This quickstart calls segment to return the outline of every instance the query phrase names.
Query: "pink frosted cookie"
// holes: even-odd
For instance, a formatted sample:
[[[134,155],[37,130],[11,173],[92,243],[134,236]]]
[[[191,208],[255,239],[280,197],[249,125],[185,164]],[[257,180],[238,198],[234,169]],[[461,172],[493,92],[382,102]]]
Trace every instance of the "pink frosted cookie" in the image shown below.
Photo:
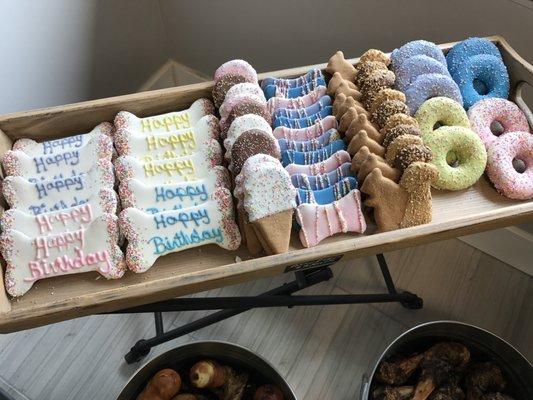
[[[487,174],[497,190],[503,195],[509,198],[521,200],[533,199],[533,135],[528,132],[507,132],[491,145],[487,153]],[[521,160],[525,168],[524,172],[518,172],[513,163],[514,160]]]
[[[324,174],[333,171],[338,168],[344,163],[351,162],[351,158],[348,152],[342,150],[337,152],[332,155],[327,159],[321,162],[314,164],[307,165],[291,164],[287,165],[285,168],[289,175],[300,174],[313,175]]]
[[[219,112],[222,118],[227,118],[232,109],[234,105],[238,103],[238,98],[242,98],[244,96],[248,96],[256,99],[263,102],[267,102],[266,101],[264,94],[260,87],[256,83],[245,82],[234,85],[230,88],[226,94],[224,101],[220,107]]]
[[[76,230],[50,235],[30,237],[16,230],[5,231],[0,238],[0,248],[3,256],[7,263],[5,275],[5,286],[8,293],[15,297],[25,294],[36,281],[49,277],[95,271],[107,278],[115,279],[121,277],[125,271],[123,255],[117,243],[118,239],[117,218],[114,214],[102,214],[87,225]]]
[[[71,175],[78,175],[84,173],[91,168],[96,160],[111,160],[113,152],[113,143],[108,135],[98,134],[91,137],[85,144],[78,148],[65,150],[61,152],[35,155],[31,155],[19,150],[11,150],[6,152],[2,159],[2,163],[7,175],[19,176],[23,176],[28,179],[50,179],[56,177]]]
[[[246,131],[254,129],[263,131],[272,136],[272,129],[269,123],[263,118],[254,114],[246,114],[235,119],[228,130],[226,139],[224,141],[224,146],[226,149],[225,157],[229,162],[231,159],[231,153],[233,145],[238,138]]]
[[[189,207],[198,205],[211,199],[217,188],[222,187],[230,190],[230,177],[227,169],[220,166],[215,166],[208,177],[194,181],[159,185],[147,185],[142,180],[136,179],[129,179],[120,183],[119,192],[123,209],[133,207],[151,213],[155,213],[169,210]]]
[[[257,74],[256,70],[247,62],[243,60],[239,59],[234,59],[226,62],[219,67],[217,69],[214,74],[214,82],[218,81],[227,75],[239,75],[245,77],[248,81],[256,84],[258,83]]]
[[[208,115],[203,117],[191,128],[189,128],[167,132],[151,133],[142,133],[126,130],[122,130],[114,135],[114,142],[119,155],[130,155],[140,159],[153,158],[151,159],[172,158],[192,154],[199,151],[212,139],[218,139],[220,131],[218,119],[213,115]]]
[[[284,139],[296,141],[302,141],[315,139],[330,129],[338,127],[338,122],[334,116],[330,115],[322,119],[318,119],[312,127],[294,129],[283,126],[276,127],[273,131],[273,135],[278,139]]]
[[[112,136],[114,132],[114,125],[108,122],[103,122],[98,125],[88,133],[75,135],[58,139],[45,141],[41,142],[37,142],[31,139],[23,138],[14,142],[12,150],[21,151],[30,156],[35,156],[59,153],[66,151],[79,149],[84,146],[96,136],[101,135]]]
[[[113,189],[114,183],[113,164],[107,160],[99,160],[87,173],[55,179],[30,181],[21,176],[8,176],[3,180],[2,190],[4,197],[11,207],[35,215],[57,210],[69,208],[86,202],[91,196],[102,188]]]
[[[286,108],[291,109],[304,108],[312,105],[318,101],[322,97],[326,94],[327,88],[323,85],[319,86],[309,93],[299,97],[293,98],[274,97],[270,98],[267,102],[267,106],[271,114],[274,114],[274,111],[279,108]]]
[[[218,188],[214,194],[213,199],[196,206],[150,214],[134,208],[128,208],[120,213],[120,227],[128,242],[126,253],[126,263],[131,270],[137,273],[144,272],[150,268],[160,256],[208,244],[215,244],[227,250],[236,250],[240,245],[241,239],[239,231],[234,219],[233,205],[231,194],[228,189]]]
[[[481,100],[476,103],[468,110],[467,114],[469,118],[472,130],[481,138],[487,150],[496,141],[508,132],[529,132],[529,126],[525,115],[516,104],[505,99],[499,98],[490,98]],[[490,125],[497,121],[504,130],[497,135],[492,132]]]
[[[131,156],[124,156],[118,157],[115,161],[115,170],[118,178],[121,182],[127,179],[134,178],[145,181],[150,184],[155,184],[176,183],[204,178],[210,175],[214,166],[222,164],[222,150],[217,140],[211,139],[203,152],[194,153],[193,155],[173,158],[150,161],[142,161]]]
[[[153,133],[169,132],[177,130],[190,128],[194,126],[198,120],[207,115],[214,114],[215,110],[213,104],[209,99],[202,98],[195,101],[188,109],[140,118],[130,112],[124,111],[119,112],[114,119],[114,124],[117,132],[124,130],[146,134]]]
[[[360,190],[354,189],[338,201],[325,205],[320,205],[305,203],[298,206],[296,210],[296,219],[301,228],[299,235],[301,241],[304,247],[310,247],[315,246],[324,239],[339,233],[345,233],[349,232],[362,233],[366,230],[366,223],[361,210]]]

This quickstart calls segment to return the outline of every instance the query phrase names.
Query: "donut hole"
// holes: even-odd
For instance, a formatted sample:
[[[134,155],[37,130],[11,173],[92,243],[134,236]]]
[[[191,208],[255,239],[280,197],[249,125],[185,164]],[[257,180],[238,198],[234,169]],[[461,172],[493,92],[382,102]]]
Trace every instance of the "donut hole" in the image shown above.
[[[518,158],[514,158],[512,162],[514,170],[519,173],[523,173],[525,172],[527,168],[526,164],[523,160]]]
[[[434,124],[433,129],[434,130],[435,130],[443,126],[445,126],[445,124],[440,121],[438,121]]]
[[[455,168],[459,166],[459,159],[456,154],[453,150],[451,150],[447,153],[446,157],[446,161],[449,166]]]
[[[504,129],[505,130],[502,124],[498,121],[493,121],[490,125],[490,130],[494,136],[499,136],[504,133]]]
[[[476,91],[479,95],[484,95],[488,94],[489,91],[487,85],[482,81],[478,79],[474,79],[473,82],[473,86]]]

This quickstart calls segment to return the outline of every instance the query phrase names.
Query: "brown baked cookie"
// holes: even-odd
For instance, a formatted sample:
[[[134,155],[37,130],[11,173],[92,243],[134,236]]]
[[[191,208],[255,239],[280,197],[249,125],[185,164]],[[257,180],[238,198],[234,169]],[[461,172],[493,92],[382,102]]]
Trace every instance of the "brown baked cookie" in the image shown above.
[[[356,108],[355,107],[351,107],[343,114],[339,121],[338,130],[339,132],[344,133],[346,132],[350,125],[352,121],[356,119],[358,117],[358,113]]]
[[[242,133],[235,141],[232,147],[231,154],[231,169],[235,177],[240,173],[246,160],[250,157],[256,154],[267,154],[279,160],[281,157],[279,145],[276,139],[270,134],[261,130],[256,129],[252,129]]]
[[[351,108],[355,108],[358,114],[363,114],[369,116],[369,113],[363,108],[361,104],[351,97],[346,97],[343,93],[335,98],[332,111],[334,116],[340,121],[343,115]]]
[[[362,96],[361,92],[354,88],[351,88],[348,81],[344,80],[338,86],[334,94],[335,98],[336,97],[341,94],[343,94],[347,97],[351,97],[358,101],[358,103]]]
[[[353,89],[357,89],[355,84],[354,83],[343,78],[341,74],[339,72],[335,72],[332,77],[328,83],[327,90],[327,94],[331,96],[335,94],[336,91],[343,82],[350,88]]]
[[[350,155],[354,155],[364,146],[368,147],[371,153],[373,153],[381,157],[385,156],[385,148],[375,141],[370,138],[365,130],[360,130],[350,141],[347,150]]]
[[[376,126],[369,121],[367,116],[363,114],[358,114],[357,118],[352,121],[345,133],[345,135],[348,141],[356,135],[360,130],[365,130],[370,138],[375,141],[381,144],[383,140],[383,135],[379,131]]]
[[[212,94],[215,106],[218,108],[221,106],[225,98],[227,91],[233,86],[239,83],[249,82],[245,76],[234,74],[227,74],[216,81],[212,91]]]
[[[418,127],[419,126],[418,122],[415,118],[410,116],[410,115],[400,113],[394,115],[389,118],[382,129],[382,133],[386,133],[387,130],[393,128],[394,126],[401,125],[410,125]]]
[[[395,167],[402,171],[406,169],[409,165],[415,162],[430,162],[433,157],[432,151],[428,147],[424,145],[410,144],[399,150],[395,157],[394,164]]]
[[[233,107],[223,126],[221,126],[221,133],[222,139],[226,139],[227,132],[235,118],[248,114],[254,114],[263,117],[267,122],[271,122],[271,115],[266,103],[257,100],[253,98],[249,98]]]
[[[364,145],[354,156],[352,161],[351,170],[357,173],[358,182],[361,184],[369,173],[376,168],[380,169],[383,175],[397,183],[402,173],[397,169],[388,165],[383,158],[373,153]]]
[[[380,50],[374,49],[368,49],[360,58],[358,63],[362,63],[368,61],[378,61],[384,63],[387,67],[389,66],[391,61],[389,56]]]
[[[387,66],[383,63],[378,61],[365,61],[367,62],[362,62],[358,64],[357,70],[357,74],[355,78],[355,83],[360,86],[364,83],[367,78],[376,70],[388,70]]]
[[[403,102],[398,100],[385,100],[378,106],[376,110],[372,115],[372,121],[376,123],[379,127],[383,127],[386,123],[389,117],[399,113],[409,114],[409,109],[407,105]]]
[[[366,78],[361,87],[362,97],[362,101],[366,108],[370,108],[372,104],[381,90],[388,87],[392,87],[395,81],[395,75],[392,71],[386,70],[375,70],[371,75]]]
[[[396,155],[400,152],[400,150],[410,145],[423,145],[422,137],[406,134],[408,135],[402,135],[393,140],[386,149],[384,157],[389,165],[394,166],[395,164]]]
[[[326,72],[332,75],[337,72],[345,79],[351,82],[353,82],[355,78],[356,71],[354,66],[346,60],[342,51],[338,51],[330,58],[326,67]]]
[[[388,88],[381,89],[376,96],[369,110],[373,114],[379,106],[386,100],[397,100],[405,103],[406,98],[404,93],[394,89]]]
[[[391,143],[398,137],[402,135],[408,135],[421,136],[422,134],[419,128],[413,125],[401,124],[402,125],[397,125],[385,131],[385,135],[382,143],[384,147],[388,147],[390,143]]]

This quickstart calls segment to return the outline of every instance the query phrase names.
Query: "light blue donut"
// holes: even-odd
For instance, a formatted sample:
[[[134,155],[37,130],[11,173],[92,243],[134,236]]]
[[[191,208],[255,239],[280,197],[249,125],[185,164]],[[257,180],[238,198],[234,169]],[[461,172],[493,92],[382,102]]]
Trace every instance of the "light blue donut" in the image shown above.
[[[449,71],[452,76],[468,58],[476,55],[485,54],[492,55],[500,59],[501,59],[501,55],[496,45],[484,38],[473,37],[465,40],[453,46],[449,51],[446,56]]]
[[[342,150],[346,150],[346,143],[342,140],[337,140],[320,149],[313,151],[306,152],[302,152],[290,150],[286,150],[281,153],[282,157],[281,162],[284,167],[290,164],[307,165],[318,163],[327,159],[337,152]]]
[[[312,126],[318,120],[323,119],[328,116],[332,114],[332,106],[327,106],[317,113],[308,116],[304,118],[298,118],[294,119],[290,118],[280,117],[275,118],[273,124],[273,128],[284,126],[289,128],[294,129],[306,128]]]
[[[405,93],[406,97],[406,103],[412,115],[414,115],[422,103],[431,98],[436,97],[447,97],[458,102],[459,104],[463,104],[463,100],[459,88],[452,78],[448,76],[440,74],[426,74],[418,76]]]
[[[438,46],[431,42],[423,40],[415,40],[417,41],[412,41],[405,44],[399,48],[394,50],[391,55],[391,61],[393,70],[397,70],[401,64],[410,58],[416,55],[425,55],[436,60],[440,63],[446,66],[446,59],[442,51]]]
[[[346,195],[352,190],[357,188],[357,181],[354,177],[350,176],[342,179],[333,185],[324,189],[318,190],[314,190],[298,189],[297,192],[296,201],[298,205],[305,203],[325,204],[329,204],[339,200]]]
[[[320,190],[331,186],[348,176],[354,177],[351,171],[351,163],[346,162],[333,171],[327,173],[315,175],[297,174],[291,175],[291,181],[294,187],[298,189],[315,190]]]
[[[289,140],[285,138],[277,139],[280,147],[280,151],[289,150],[293,150],[297,151],[304,152],[312,151],[320,149],[326,146],[332,142],[341,138],[340,134],[334,127],[325,132],[321,135],[313,139],[301,141]]]
[[[501,59],[492,55],[482,54],[471,57],[462,64],[453,76],[459,87],[464,101],[464,108],[468,109],[479,100],[490,98],[502,98],[507,99],[509,94],[510,86],[509,76],[505,65]],[[475,81],[479,82],[486,88],[486,92],[478,93],[480,85],[475,85]]]
[[[398,90],[405,92],[413,81],[420,75],[425,74],[435,73],[449,76],[449,72],[445,65],[435,59],[425,55],[415,55],[401,63],[395,71],[396,77],[396,86]]]
[[[308,107],[302,108],[290,109],[292,108],[279,108],[274,111],[273,118],[279,117],[292,118],[303,118],[311,115],[321,111],[325,107],[332,105],[332,100],[330,96],[324,95],[316,102]]]

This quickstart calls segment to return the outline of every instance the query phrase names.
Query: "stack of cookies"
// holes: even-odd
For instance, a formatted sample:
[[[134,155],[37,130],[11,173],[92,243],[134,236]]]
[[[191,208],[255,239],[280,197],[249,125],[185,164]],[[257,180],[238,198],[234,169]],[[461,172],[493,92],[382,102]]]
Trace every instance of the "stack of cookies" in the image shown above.
[[[430,222],[432,217],[430,184],[436,179],[437,172],[429,162],[432,156],[431,151],[423,145],[419,128],[415,119],[411,117],[404,94],[391,88],[395,82],[395,74],[389,70],[390,58],[381,51],[372,49],[364,53],[355,67],[344,59],[342,52],[338,52],[330,58],[327,69],[333,76],[328,86],[329,91],[335,93],[334,112],[339,121],[339,128],[345,135],[345,139],[348,143],[348,151],[353,157],[351,168],[357,175],[363,193],[367,196],[364,204],[373,209],[374,217],[380,231],[386,231]]]
[[[229,250],[236,250],[240,244],[240,236],[234,217],[229,172],[222,165],[222,150],[218,140],[220,135],[218,119],[214,115],[214,106],[210,100],[200,99],[191,104],[190,109],[142,118],[125,111],[119,112],[115,119],[115,145],[120,156],[115,161],[115,167],[120,184],[119,193],[124,210],[120,216],[120,226],[127,239],[126,261],[129,268],[135,272],[143,272],[150,268],[159,256],[211,243]]]
[[[125,267],[122,253],[118,245],[117,200],[114,190],[114,176],[112,163],[113,149],[112,136],[113,124],[103,123],[94,128],[91,132],[38,143],[29,139],[21,139],[15,142],[12,150],[5,153],[2,162],[6,175],[2,187],[4,197],[11,208],[3,213],[0,223],[3,232],[0,238],[0,248],[6,262],[5,285],[8,293],[13,296],[20,296],[27,292],[37,280],[55,276],[92,271],[96,271],[107,278],[120,278],[124,273]]]
[[[294,192],[288,176],[279,161],[281,157],[279,144],[273,135],[271,125],[271,113],[267,105],[266,97],[258,83],[256,71],[244,60],[231,60],[220,66],[215,73],[213,93],[213,97],[220,105],[220,126],[225,149],[225,158],[234,181],[239,225],[243,239],[251,255],[257,255],[263,252],[267,254],[278,254],[288,251],[294,205]]]

